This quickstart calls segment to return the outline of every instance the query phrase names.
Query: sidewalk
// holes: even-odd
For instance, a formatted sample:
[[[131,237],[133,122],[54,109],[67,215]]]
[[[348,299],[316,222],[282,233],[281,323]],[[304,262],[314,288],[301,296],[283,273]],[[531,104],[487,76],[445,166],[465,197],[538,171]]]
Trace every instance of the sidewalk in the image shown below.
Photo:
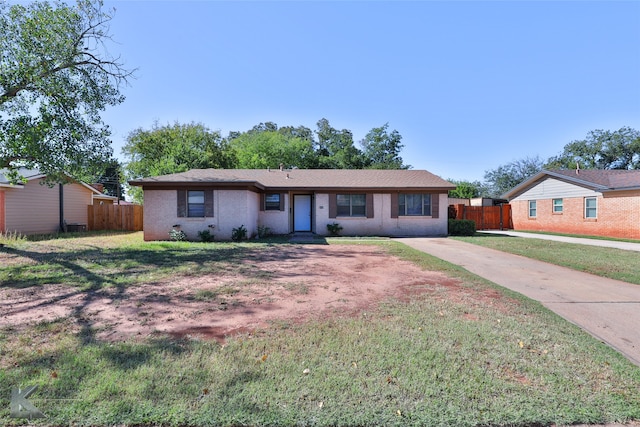
[[[616,349],[636,365],[640,365],[640,286],[601,277],[531,259],[447,238],[399,238],[395,240],[444,260],[463,267],[469,271],[504,287],[520,293],[543,304],[547,308],[580,327],[595,337]]]

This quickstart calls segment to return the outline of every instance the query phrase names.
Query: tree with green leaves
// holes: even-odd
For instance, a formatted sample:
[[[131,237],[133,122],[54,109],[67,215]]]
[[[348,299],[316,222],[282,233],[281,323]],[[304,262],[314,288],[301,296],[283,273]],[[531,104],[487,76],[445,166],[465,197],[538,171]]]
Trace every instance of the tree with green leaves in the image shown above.
[[[254,127],[251,131],[243,133],[229,140],[229,148],[235,161],[235,167],[243,169],[255,169],[278,168],[281,164],[285,167],[312,168],[317,164],[312,141],[304,137],[298,136],[289,128],[278,129],[277,126],[264,129]]]
[[[226,143],[218,131],[212,131],[201,124],[179,124],[160,126],[156,121],[150,131],[139,128],[133,131],[128,135],[126,143],[122,150],[127,160],[125,171],[128,179],[134,179],[183,172],[191,169],[212,168],[231,168],[236,167],[234,159],[231,155]],[[138,187],[128,189],[130,193],[136,201],[140,202],[142,198]]]
[[[473,182],[462,180],[456,180],[448,179],[448,181],[457,186],[456,189],[449,191],[449,197],[454,198],[470,199],[473,198],[484,197],[488,195],[488,192],[484,184],[478,181],[473,181]]]
[[[335,169],[358,169],[362,168],[364,164],[362,154],[354,144],[352,132],[348,129],[338,130],[332,127],[327,119],[324,118],[318,121],[316,134],[317,138],[316,147],[315,151],[317,156],[318,164],[318,168]]]
[[[112,153],[109,128],[102,121],[100,114],[108,106],[116,105],[124,101],[120,89],[132,75],[118,58],[109,55],[106,45],[110,40],[109,25],[114,13],[102,11],[102,1],[80,0],[75,6],[62,2],[49,3],[40,1],[24,4],[10,5],[6,2],[0,2],[0,107],[0,168],[6,168],[15,173],[19,167],[38,168],[53,181],[60,180],[67,174],[77,179],[90,180],[108,163]]]
[[[557,168],[574,169],[578,166],[584,169],[640,169],[640,132],[627,126],[616,131],[598,130],[590,131],[585,139],[573,141],[565,146],[563,151],[559,156],[549,159],[546,168]]]
[[[388,123],[383,126],[371,129],[360,143],[362,148],[363,167],[371,169],[407,169],[411,166],[404,165],[403,160],[400,154],[403,144],[401,143],[402,137],[397,130],[393,130],[390,134],[388,131]]]
[[[102,184],[104,188],[103,193],[107,195],[116,197],[120,200],[124,200],[124,190],[123,186],[124,174],[123,167],[117,159],[112,158],[112,159],[108,161],[104,171],[94,182],[98,184]]]
[[[544,166],[544,162],[537,156],[535,157],[528,157],[523,159],[515,160],[505,165],[499,166],[497,169],[486,171],[484,177],[489,197],[494,197],[498,198],[511,189],[530,177],[542,170]]]

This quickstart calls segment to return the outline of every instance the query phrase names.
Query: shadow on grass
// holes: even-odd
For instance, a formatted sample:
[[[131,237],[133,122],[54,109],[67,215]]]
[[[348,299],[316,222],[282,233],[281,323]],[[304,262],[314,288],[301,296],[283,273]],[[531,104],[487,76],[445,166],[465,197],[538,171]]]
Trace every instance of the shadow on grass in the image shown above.
[[[9,315],[17,316],[30,311],[52,307],[69,300],[74,301],[69,315],[80,327],[79,336],[86,345],[96,340],[94,322],[87,310],[94,302],[104,299],[114,302],[129,298],[128,288],[144,283],[162,283],[171,277],[236,275],[257,280],[270,280],[274,273],[262,267],[264,261],[303,260],[313,252],[317,256],[316,245],[289,243],[288,238],[275,237],[257,242],[222,243],[156,242],[104,248],[84,242],[77,248],[72,247],[58,248],[52,245],[44,251],[39,247],[5,247],[0,250],[18,261],[0,269],[0,290],[8,288],[23,291],[20,299],[29,303],[0,302],[0,309]],[[63,285],[63,290],[57,289],[52,295],[41,291],[45,285]],[[150,300],[169,297],[150,294]],[[353,256],[345,251],[338,256],[347,257]]]

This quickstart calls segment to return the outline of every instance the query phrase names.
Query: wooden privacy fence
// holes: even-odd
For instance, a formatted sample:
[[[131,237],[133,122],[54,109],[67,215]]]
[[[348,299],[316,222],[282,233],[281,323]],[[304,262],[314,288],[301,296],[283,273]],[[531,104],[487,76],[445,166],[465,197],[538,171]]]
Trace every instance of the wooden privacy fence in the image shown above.
[[[497,229],[513,229],[511,213],[511,207],[508,203],[496,206],[468,206],[461,204],[456,205],[450,205],[450,217],[457,219],[465,219],[474,221],[476,225],[476,230]]]
[[[106,204],[102,205],[88,205],[88,230],[109,230],[132,231],[139,231],[143,230],[143,207],[140,205],[115,205]]]

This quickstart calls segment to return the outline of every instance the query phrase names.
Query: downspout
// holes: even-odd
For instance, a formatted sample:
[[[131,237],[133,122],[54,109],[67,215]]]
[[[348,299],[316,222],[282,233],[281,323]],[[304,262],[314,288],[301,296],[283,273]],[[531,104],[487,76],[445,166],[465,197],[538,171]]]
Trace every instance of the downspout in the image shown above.
[[[59,183],[59,224],[60,232],[65,232],[64,221],[64,204],[63,199],[64,197],[63,184]]]

